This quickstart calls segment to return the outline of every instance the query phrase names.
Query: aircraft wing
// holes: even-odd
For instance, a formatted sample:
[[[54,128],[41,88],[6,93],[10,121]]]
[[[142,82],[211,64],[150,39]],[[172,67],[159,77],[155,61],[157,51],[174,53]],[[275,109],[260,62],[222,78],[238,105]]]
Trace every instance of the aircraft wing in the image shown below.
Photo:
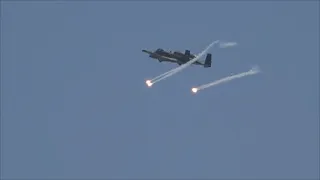
[[[141,51],[148,54],[152,54],[152,52],[147,50],[143,50]]]
[[[168,57],[162,57],[168,61],[173,62],[177,62],[178,60],[174,58]]]

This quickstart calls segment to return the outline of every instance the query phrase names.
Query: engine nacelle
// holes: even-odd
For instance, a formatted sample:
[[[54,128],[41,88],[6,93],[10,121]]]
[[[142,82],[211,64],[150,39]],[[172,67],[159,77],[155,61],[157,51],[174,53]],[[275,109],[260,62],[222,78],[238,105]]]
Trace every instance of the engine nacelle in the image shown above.
[[[185,55],[190,56],[190,50],[185,50]]]

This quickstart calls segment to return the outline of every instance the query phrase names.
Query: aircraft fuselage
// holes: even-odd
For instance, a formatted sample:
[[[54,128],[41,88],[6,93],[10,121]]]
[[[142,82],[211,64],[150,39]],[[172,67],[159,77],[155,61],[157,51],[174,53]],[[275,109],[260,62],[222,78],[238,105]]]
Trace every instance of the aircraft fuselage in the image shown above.
[[[188,56],[180,52],[176,51],[172,53],[170,52],[162,51],[164,52],[154,52],[149,55],[152,58],[157,59],[161,62],[162,61],[167,61],[172,62],[174,61],[178,63],[179,64],[183,64],[196,57],[194,55]],[[193,63],[195,64],[198,62]]]
[[[168,52],[161,49],[157,49],[157,50],[153,52],[145,50],[141,50],[144,52],[149,54],[149,57],[156,59],[160,62],[171,62],[179,64],[179,65],[184,64],[191,60],[195,58],[195,55],[191,54],[185,54],[178,51],[171,52],[171,51]],[[200,61],[197,61],[192,64],[200,65],[204,65],[204,63]]]

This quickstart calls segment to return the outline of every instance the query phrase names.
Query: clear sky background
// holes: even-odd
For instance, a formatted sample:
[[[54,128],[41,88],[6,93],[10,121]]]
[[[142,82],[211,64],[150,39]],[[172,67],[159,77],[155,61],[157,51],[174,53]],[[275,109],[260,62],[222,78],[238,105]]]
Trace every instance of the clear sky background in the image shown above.
[[[117,177],[132,178],[319,178],[319,1],[253,2],[249,1],[207,2],[188,1],[184,2],[147,2],[143,1],[127,2],[98,1],[50,2],[31,1],[23,3],[4,1],[1,5],[1,177],[42,178],[48,177],[63,178],[113,178]],[[159,63],[140,51],[144,49],[153,50],[158,48],[183,51],[188,48],[193,53],[199,53],[211,42],[218,39],[239,42],[237,47],[226,49],[212,48],[213,63],[211,68],[193,66],[149,88],[145,84],[145,80],[178,66],[170,63]],[[253,65],[259,65],[263,73],[204,90],[194,96],[189,89],[193,86],[210,82],[229,75],[249,70]]]

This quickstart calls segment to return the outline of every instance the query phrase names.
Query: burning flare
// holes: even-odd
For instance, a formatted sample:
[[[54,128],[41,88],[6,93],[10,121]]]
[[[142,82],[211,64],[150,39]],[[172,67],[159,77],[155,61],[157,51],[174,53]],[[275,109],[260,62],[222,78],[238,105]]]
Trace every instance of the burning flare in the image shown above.
[[[150,87],[154,84],[150,81],[152,80],[147,80],[146,83],[148,87]]]
[[[191,89],[193,93],[197,93],[198,89],[197,88],[193,88]]]

